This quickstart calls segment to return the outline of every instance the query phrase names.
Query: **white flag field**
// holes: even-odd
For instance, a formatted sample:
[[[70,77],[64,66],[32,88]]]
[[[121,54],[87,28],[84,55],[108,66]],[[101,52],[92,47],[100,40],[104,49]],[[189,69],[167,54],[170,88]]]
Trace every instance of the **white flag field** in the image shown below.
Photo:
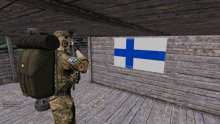
[[[114,38],[114,66],[116,66],[128,68],[143,70],[147,71],[160,73],[164,73],[165,59],[166,55],[167,39],[169,38]]]

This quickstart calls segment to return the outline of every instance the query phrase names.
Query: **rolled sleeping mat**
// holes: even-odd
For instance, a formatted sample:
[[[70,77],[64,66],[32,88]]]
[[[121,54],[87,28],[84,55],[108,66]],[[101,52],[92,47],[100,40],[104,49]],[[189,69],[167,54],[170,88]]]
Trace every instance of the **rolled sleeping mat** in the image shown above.
[[[19,48],[26,49],[34,49],[51,50],[57,50],[55,49],[59,48],[60,44],[59,39],[54,35],[23,35],[25,36],[20,36],[16,42],[16,46]]]

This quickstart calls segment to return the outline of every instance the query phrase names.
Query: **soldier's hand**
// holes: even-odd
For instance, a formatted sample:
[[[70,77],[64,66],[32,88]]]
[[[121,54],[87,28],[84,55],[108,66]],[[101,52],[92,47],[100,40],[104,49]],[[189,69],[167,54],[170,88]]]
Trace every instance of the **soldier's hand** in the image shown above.
[[[72,46],[75,52],[78,50],[79,50],[79,48],[76,44],[75,42],[73,46]]]

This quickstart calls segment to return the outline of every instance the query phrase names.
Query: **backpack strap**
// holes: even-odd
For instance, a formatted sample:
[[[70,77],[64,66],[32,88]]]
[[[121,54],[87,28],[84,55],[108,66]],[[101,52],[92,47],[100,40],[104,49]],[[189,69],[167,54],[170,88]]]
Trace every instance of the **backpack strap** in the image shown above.
[[[58,94],[57,90],[58,92],[58,75],[57,71],[58,65],[58,58],[62,55],[59,55],[57,50],[55,50],[55,68],[54,66],[55,70],[55,80],[54,81],[57,85],[54,86],[56,87],[55,94],[53,95],[57,95]],[[45,98],[41,98],[44,100],[48,102],[52,101],[58,98],[57,96],[55,97],[54,98],[49,100],[50,99]]]
[[[26,68],[26,74],[25,75],[26,83],[27,83],[31,84],[28,82],[28,75],[27,77],[29,64],[30,56],[35,50],[36,49],[34,49],[30,51],[28,55],[28,57],[26,63],[27,63]],[[26,92],[28,90],[26,88],[28,87],[25,87]],[[29,91],[31,91],[30,87],[29,86]],[[28,94],[27,93],[27,95],[28,95]]]

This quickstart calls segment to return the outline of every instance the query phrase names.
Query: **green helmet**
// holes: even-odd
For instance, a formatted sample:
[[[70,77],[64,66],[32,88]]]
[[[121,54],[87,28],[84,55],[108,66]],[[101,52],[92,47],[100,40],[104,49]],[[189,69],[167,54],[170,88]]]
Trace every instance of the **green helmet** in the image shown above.
[[[71,37],[68,35],[70,34],[65,31],[61,30],[58,30],[54,32],[54,35],[59,38],[59,37],[64,36],[66,36]]]

